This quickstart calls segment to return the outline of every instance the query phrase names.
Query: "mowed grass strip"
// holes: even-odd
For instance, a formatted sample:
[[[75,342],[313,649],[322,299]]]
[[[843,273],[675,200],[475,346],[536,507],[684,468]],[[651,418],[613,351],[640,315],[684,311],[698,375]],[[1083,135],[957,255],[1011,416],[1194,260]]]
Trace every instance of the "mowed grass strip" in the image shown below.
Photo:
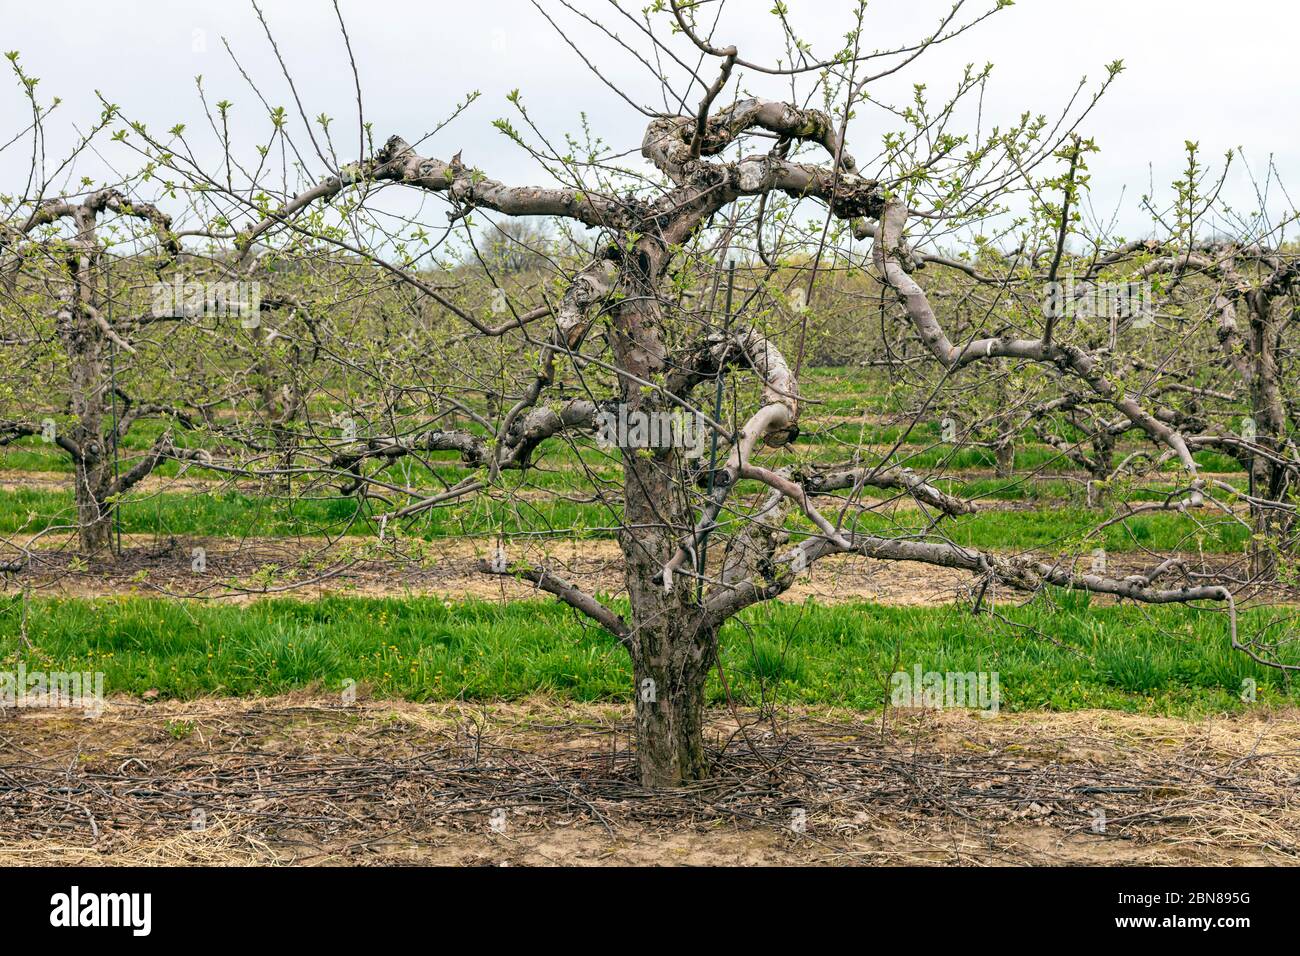
[[[416,700],[502,700],[542,693],[577,700],[630,701],[632,680],[627,655],[611,638],[554,602],[445,601],[428,597],[383,599],[337,596],[312,601],[277,599],[240,606],[141,598],[30,600],[26,614],[31,650],[20,648],[21,597],[0,597],[0,670],[13,669],[20,658],[30,670],[103,671],[107,692],[185,698],[213,695],[271,695],[301,688],[336,693],[350,679],[375,696]],[[1083,595],[1055,592],[1056,601],[1000,611],[1004,621],[958,607],[900,608],[866,604],[753,607],[724,630],[722,660],[733,701],[747,705],[768,702],[876,708],[889,699],[890,674],[920,666],[924,672],[997,672],[1003,710],[1104,708],[1183,717],[1298,702],[1275,671],[1255,664],[1229,646],[1224,614],[1182,607],[1091,606]],[[1263,611],[1242,614],[1243,634],[1263,626]],[[1241,700],[1245,680],[1256,681],[1257,704]],[[716,675],[709,691],[714,704],[726,699]]]
[[[939,443],[935,427],[868,426],[845,423],[820,429],[807,423],[808,432],[789,448],[764,452],[764,463],[773,468],[813,463],[827,467],[840,465],[857,455],[873,465],[888,453],[888,464],[909,467],[922,472],[941,472],[958,479],[964,469],[992,469],[996,463],[996,453],[990,448]],[[563,442],[548,443],[535,457],[537,467],[529,475],[535,484],[573,491],[589,489],[592,476],[604,481],[619,479],[619,458],[584,437],[573,445]],[[8,471],[34,471],[72,475],[72,459],[57,448],[33,437],[0,448],[0,469]],[[373,474],[400,485],[409,481],[418,488],[438,478],[455,481],[468,474],[449,455],[431,466],[408,459]],[[1016,447],[1014,469],[1022,477],[1037,471],[1074,471],[1078,469],[1061,451],[1028,439]],[[226,475],[192,464],[165,460],[152,473],[161,479],[176,475],[220,481]],[[1219,473],[1243,473],[1240,463],[1217,453],[1201,451],[1194,456],[1202,469]],[[129,469],[149,449],[154,437],[135,434],[124,446],[123,469]],[[1129,441],[1117,449],[1115,461],[1143,446]],[[1172,477],[1180,474],[1177,462],[1167,462],[1163,470]],[[895,447],[895,443],[905,432],[909,440]]]
[[[1112,512],[1044,503],[1042,507],[1011,511],[988,510],[941,521],[934,533],[964,546],[1003,551],[1044,550],[1072,552],[1102,547],[1115,552],[1142,550],[1242,553],[1250,540],[1249,528],[1219,512],[1146,514],[1112,525],[1096,536],[1083,536]],[[259,497],[229,491],[218,493],[162,493],[126,496],[120,509],[123,533],[204,537],[268,537],[372,532],[374,523],[358,514],[356,498],[291,499]],[[622,509],[548,496],[469,498],[463,503],[429,512],[410,525],[407,533],[428,539],[473,535],[550,534],[562,538],[614,537]],[[0,490],[0,533],[16,535],[75,526],[75,511],[71,491],[26,489]],[[928,516],[916,510],[891,514],[864,512],[854,523],[854,531],[873,534],[915,534],[926,529]],[[806,533],[810,527],[797,516],[788,521],[791,531]]]

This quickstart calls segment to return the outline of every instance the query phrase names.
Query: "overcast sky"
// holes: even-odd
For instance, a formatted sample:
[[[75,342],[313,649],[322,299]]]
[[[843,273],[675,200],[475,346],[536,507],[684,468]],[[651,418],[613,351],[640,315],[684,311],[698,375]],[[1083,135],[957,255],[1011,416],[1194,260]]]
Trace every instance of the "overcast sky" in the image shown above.
[[[1104,64],[1122,58],[1128,68],[1083,126],[1103,149],[1092,161],[1094,206],[1108,209],[1123,200],[1123,225],[1135,233],[1145,224],[1137,202],[1152,180],[1163,198],[1183,161],[1183,140],[1199,140],[1209,161],[1219,162],[1225,150],[1244,146],[1251,166],[1261,177],[1270,155],[1300,202],[1300,72],[1297,68],[1300,4],[1286,0],[1023,0],[926,56],[877,91],[901,99],[913,82],[924,82],[936,99],[953,86],[965,62],[996,64],[983,112],[989,120],[1007,123],[1025,110],[1055,114],[1085,74],[1094,83],[1105,76]],[[542,131],[554,138],[577,128],[581,113],[611,148],[636,150],[645,121],[619,95],[597,80],[530,0],[340,0],[362,82],[364,112],[380,142],[394,131],[414,141],[443,120],[468,91],[481,90],[483,98],[421,150],[445,157],[462,149],[466,161],[507,182],[537,181],[542,176],[528,156],[506,142],[490,121],[513,113],[504,96],[517,87]],[[210,99],[235,102],[234,132],[248,148],[265,139],[266,113],[222,46],[223,37],[273,105],[285,104],[301,132],[291,95],[251,5],[241,0],[0,0],[3,49],[20,51],[26,71],[41,78],[41,96],[65,100],[50,122],[50,155],[98,115],[95,89],[156,131],[184,121],[192,130],[204,123],[192,78],[201,73]],[[265,0],[262,7],[309,115],[330,114],[339,151],[356,152],[356,93],[337,21],[329,0]],[[556,0],[537,1],[574,42],[629,99],[662,109],[651,73]],[[770,0],[727,0],[716,35],[719,44],[735,43],[747,59],[771,61],[782,53]],[[867,16],[865,45],[883,48],[922,37],[951,5],[943,0],[877,0]],[[843,0],[787,0],[791,21],[819,53],[831,54],[851,25],[852,4]],[[606,0],[569,1],[644,51],[635,27]],[[0,88],[0,143],[21,130],[27,112],[12,82]],[[0,152],[0,193],[27,172],[26,145]],[[770,77],[738,74],[746,91],[779,97],[787,87]],[[851,130],[851,140],[878,145],[880,129],[867,114]],[[1229,193],[1244,210],[1257,206],[1247,178],[1237,176]],[[129,160],[107,143],[100,160],[127,169]],[[635,12],[649,0],[628,0]]]

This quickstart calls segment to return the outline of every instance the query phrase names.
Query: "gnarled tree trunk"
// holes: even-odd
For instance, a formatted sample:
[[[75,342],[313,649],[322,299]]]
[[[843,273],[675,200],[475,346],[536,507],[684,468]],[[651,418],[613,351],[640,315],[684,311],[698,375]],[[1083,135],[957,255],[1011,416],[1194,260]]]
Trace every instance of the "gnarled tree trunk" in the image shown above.
[[[717,633],[699,603],[696,577],[664,571],[677,550],[682,535],[695,519],[684,491],[686,465],[682,448],[623,449],[624,487],[624,518],[618,539],[624,556],[632,619],[626,644],[633,663],[638,763],[642,785],[669,788],[707,775],[703,736],[705,684],[717,653]],[[642,242],[624,265],[622,283],[628,302],[618,310],[612,339],[619,366],[631,375],[621,376],[620,395],[629,415],[672,411],[662,393],[646,389],[631,376],[647,381],[663,373],[667,363],[662,311],[656,297],[644,294],[661,272],[663,249],[654,242]]]
[[[635,611],[632,618],[637,640],[633,661],[638,764],[642,785],[667,788],[708,776],[703,734],[705,715],[705,684],[717,654],[716,630],[700,627],[697,613],[656,619],[652,616],[643,621]]]
[[[100,325],[88,317],[94,307],[93,255],[82,253],[79,263],[72,263],[75,291],[71,309],[60,316],[61,332],[68,361],[70,378],[70,406],[73,422],[70,432],[70,447],[74,448],[74,490],[79,540],[83,553],[101,562],[112,560],[111,535],[111,508],[106,501],[113,478],[111,455],[106,447],[104,428],[109,415],[112,384],[109,372],[108,342]],[[93,236],[86,232],[81,240],[89,248],[93,248]]]

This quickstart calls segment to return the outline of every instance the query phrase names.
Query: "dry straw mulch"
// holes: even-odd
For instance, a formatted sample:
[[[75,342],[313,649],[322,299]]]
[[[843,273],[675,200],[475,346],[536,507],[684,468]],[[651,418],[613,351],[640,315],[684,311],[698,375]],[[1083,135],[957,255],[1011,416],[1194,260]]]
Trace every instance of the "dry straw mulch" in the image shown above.
[[[718,713],[710,727],[716,771],[711,781],[678,791],[650,791],[637,784],[625,707],[537,701],[487,706],[368,701],[346,708],[335,700],[298,695],[271,699],[144,703],[117,700],[96,720],[57,712],[10,711],[0,717],[0,864],[221,864],[884,863],[1292,863],[1300,861],[1300,715],[1274,712],[1189,722],[1107,712],[1006,714],[990,720],[966,712],[863,714],[823,711],[767,715]]]

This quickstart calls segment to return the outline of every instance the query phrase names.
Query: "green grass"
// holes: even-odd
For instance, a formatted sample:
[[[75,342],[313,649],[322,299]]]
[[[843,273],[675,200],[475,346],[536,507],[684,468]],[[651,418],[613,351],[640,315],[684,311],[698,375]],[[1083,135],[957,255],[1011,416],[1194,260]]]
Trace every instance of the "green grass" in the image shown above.
[[[155,493],[127,495],[120,512],[123,533],[209,537],[364,534],[373,529],[358,518],[355,498],[293,499],[261,498],[230,491],[210,494]],[[465,502],[429,512],[412,526],[409,533],[428,539],[497,533],[552,532],[561,537],[613,537],[621,509],[553,498],[500,502],[468,497]],[[1085,545],[1082,535],[1107,514],[1044,500],[1033,510],[989,511],[942,520],[937,532],[964,546],[1018,551],[1029,549],[1077,550]],[[1248,542],[1247,528],[1216,513],[1189,514],[1159,513],[1134,518],[1106,529],[1100,536],[1086,540],[1087,549],[1103,546],[1112,551],[1200,549],[1215,553],[1240,552]],[[0,533],[21,534],[76,524],[71,491],[40,489],[0,490]],[[891,516],[873,512],[861,514],[854,530],[884,534],[914,533],[926,529],[926,517],[914,510]],[[791,530],[807,532],[808,526],[794,516],[789,521]]]
[[[938,426],[932,422],[921,422],[913,426],[844,423],[821,427],[811,424],[795,444],[786,449],[764,452],[764,462],[775,467],[809,461],[825,466],[842,464],[861,452],[871,464],[890,451],[889,463],[926,471],[958,472],[971,468],[992,468],[997,460],[991,448],[939,443]],[[564,442],[547,443],[535,458],[541,469],[532,475],[546,475],[546,486],[578,490],[588,484],[583,467],[605,478],[618,477],[618,461],[584,437],[575,447]],[[62,450],[33,437],[0,447],[0,470],[72,473],[72,461]],[[1057,450],[1027,437],[1015,446],[1015,471],[1026,475],[1037,470],[1077,472],[1077,467]],[[398,481],[410,480],[417,485],[427,485],[434,477],[459,478],[465,474],[454,463],[454,456],[444,455],[444,463],[429,467],[409,459],[376,473]],[[124,444],[123,468],[129,468],[149,447],[155,437],[146,430],[138,434],[133,431]],[[166,460],[154,472],[164,478],[184,471],[188,477],[218,479],[223,475],[197,466]],[[1239,462],[1213,452],[1198,452],[1195,456],[1201,468],[1216,472],[1242,472]],[[1114,461],[1143,446],[1132,441],[1117,448]],[[1178,472],[1178,462],[1168,462],[1165,470]],[[894,448],[905,431],[908,440]]]
[[[948,538],[961,545],[986,549],[1035,549],[1077,552],[1086,545],[1083,535],[1099,523],[1104,513],[1074,507],[1063,506],[1021,511],[986,511],[945,522],[940,528]],[[1242,551],[1249,541],[1249,530],[1239,523],[1214,514],[1198,515],[1200,524],[1192,517],[1175,513],[1158,513],[1136,517],[1108,527],[1099,534],[1086,539],[1087,548],[1102,547],[1115,552],[1128,552],[1145,548],[1160,551],[1197,549],[1218,553]],[[916,515],[911,526],[921,528],[921,519]]]
[[[373,529],[358,518],[356,498],[290,499],[261,498],[232,491],[210,494],[128,494],[120,510],[122,531],[126,534],[180,535],[207,537],[277,536],[355,533],[364,534]],[[468,497],[464,504],[433,511],[414,526],[412,533],[430,538],[492,533],[504,529],[507,533],[569,529],[580,537],[587,528],[612,528],[617,514],[597,505],[577,504],[563,500],[513,501],[506,505]],[[36,489],[0,491],[0,533],[31,533],[53,527],[70,527],[76,524],[71,492]]]
[[[111,599],[34,599],[28,610],[28,633],[35,650],[21,653],[29,669],[104,671],[107,691],[137,694],[156,689],[163,697],[188,698],[205,695],[267,695],[305,687],[334,692],[350,678],[382,697],[421,700],[514,698],[541,692],[576,700],[630,700],[631,674],[626,655],[610,637],[550,602],[444,602],[434,598],[267,600],[245,607],[128,597]],[[1102,708],[1180,716],[1239,710],[1242,680],[1256,679],[1260,705],[1294,704],[1275,672],[1230,649],[1223,615],[1189,608],[1096,607],[1079,595],[1056,593],[1056,602],[1003,610],[1007,623],[953,606],[902,609],[862,603],[830,606],[772,604],[751,609],[724,631],[722,657],[734,700],[751,705],[762,699],[869,709],[887,700],[890,675],[898,670],[998,672],[1003,710]],[[12,664],[19,655],[20,601],[11,596],[0,601],[0,661]],[[1243,634],[1263,625],[1262,611],[1242,615]],[[716,676],[709,692],[715,704],[725,698]]]

